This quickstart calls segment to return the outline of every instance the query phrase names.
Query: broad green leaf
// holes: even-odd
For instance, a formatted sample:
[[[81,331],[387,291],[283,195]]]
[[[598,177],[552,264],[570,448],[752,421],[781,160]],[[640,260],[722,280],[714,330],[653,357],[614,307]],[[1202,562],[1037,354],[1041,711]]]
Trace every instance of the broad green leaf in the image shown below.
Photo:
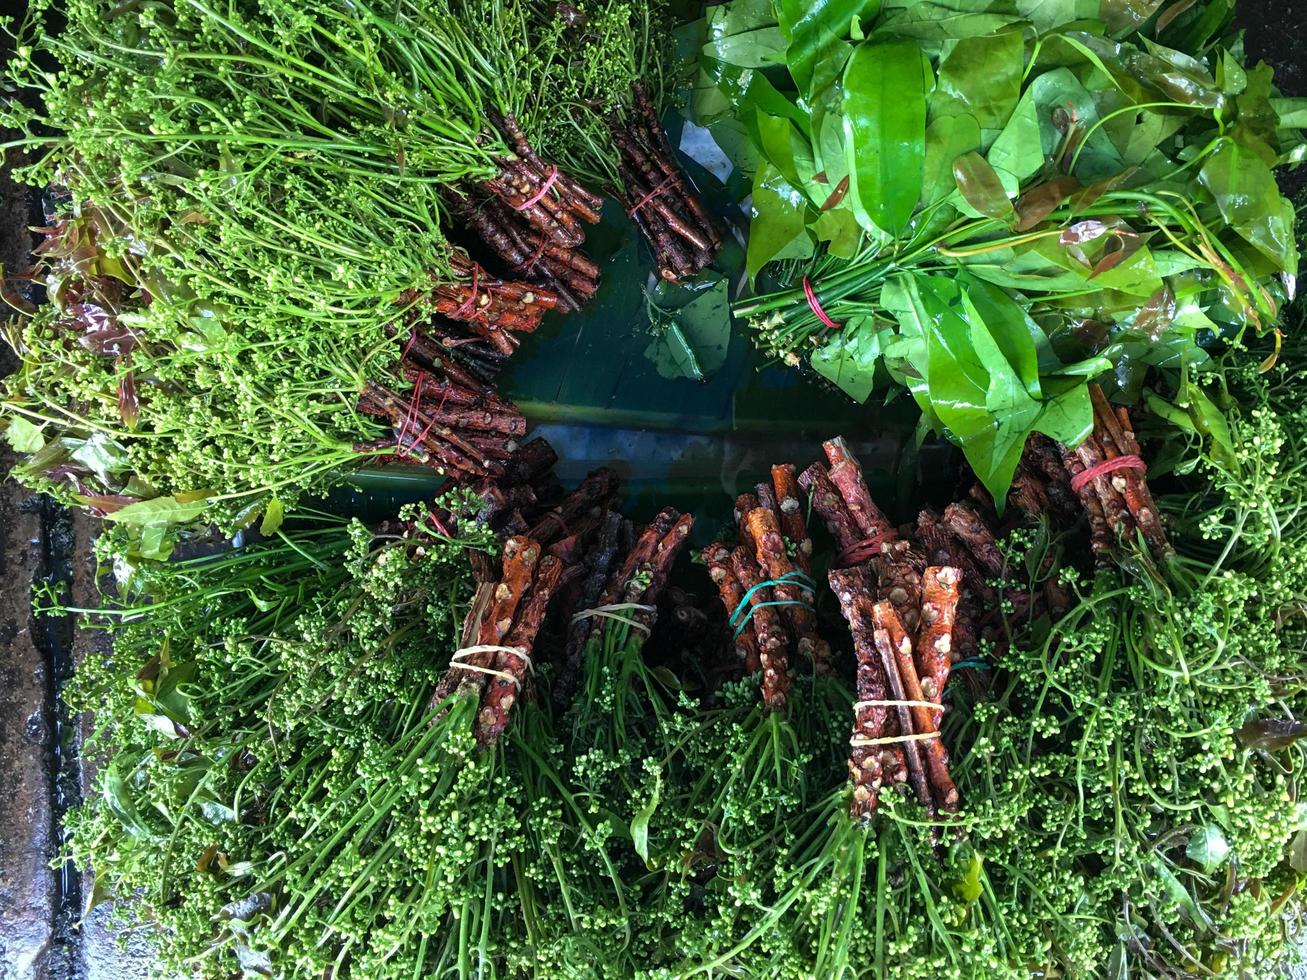
[[[979,214],[1005,221],[1014,217],[1013,206],[1001,181],[991,165],[976,152],[972,151],[957,158],[953,163],[953,172],[957,188],[966,202]]]
[[[849,209],[841,207],[821,213],[817,219],[810,227],[820,241],[828,242],[828,253],[838,258],[851,258],[855,256],[863,237],[862,229]]]
[[[1271,104],[1277,115],[1278,127],[1288,129],[1302,129],[1307,128],[1307,98],[1288,98],[1278,97],[1270,100]]]
[[[780,27],[788,41],[786,62],[800,92],[807,99],[833,81],[842,69],[851,25],[855,22],[866,22],[876,15],[880,6],[879,0],[777,0],[775,7]]]
[[[1102,0],[1017,0],[1016,9],[1021,18],[1030,22],[1040,33],[1062,28],[1077,21],[1085,21],[1098,19]]]
[[[1269,65],[1262,63],[1246,73],[1247,84],[1245,90],[1235,98],[1237,113],[1236,123],[1232,135],[1236,141],[1253,150],[1270,166],[1276,166],[1280,151],[1280,143],[1277,132],[1279,117],[1271,102],[1273,91],[1273,72]]]
[[[1000,289],[984,282],[969,281],[961,294],[971,324],[983,323],[997,351],[1005,360],[1032,399],[1041,397],[1039,352],[1036,345],[1036,337],[1047,347],[1047,341],[1043,332],[1019,305]]]
[[[805,188],[811,183],[815,170],[811,147],[797,131],[788,119],[759,112],[755,114],[759,146],[765,158],[780,171],[782,177],[795,188]]]
[[[752,199],[752,217],[747,244],[746,271],[751,282],[766,263],[778,258],[806,258],[812,254],[813,243],[805,228],[805,196],[788,183],[772,164],[761,165],[755,177]]]
[[[1100,9],[1097,16],[1106,23],[1110,32],[1119,35],[1135,31],[1147,21],[1162,5],[1163,0],[1101,0]]]
[[[154,836],[149,827],[141,818],[132,799],[129,786],[119,771],[116,763],[111,762],[105,769],[100,778],[102,796],[110,813],[117,818],[127,832],[133,837],[144,840]]]
[[[864,403],[870,395],[874,386],[876,364],[882,354],[881,333],[877,321],[870,317],[861,317],[848,321],[839,332],[831,332],[825,344],[810,355],[811,367],[859,403]]]
[[[956,188],[953,164],[957,158],[981,147],[981,133],[975,119],[967,114],[936,118],[927,127],[922,200],[927,205],[932,204],[954,192]]]
[[[212,492],[205,492],[205,498],[187,500],[181,499],[183,495],[175,497],[162,497],[131,504],[121,509],[105,515],[106,520],[130,524],[148,525],[157,524],[174,524],[188,522],[200,516],[207,505],[207,497],[212,496]]]
[[[1232,140],[1225,140],[1206,160],[1200,172],[1200,182],[1213,196],[1222,216],[1236,232],[1290,275],[1296,275],[1298,260],[1292,209],[1284,207],[1272,171],[1258,155]]]
[[[849,60],[843,80],[844,120],[854,210],[862,221],[895,235],[907,225],[921,195],[924,167],[927,81],[920,50],[912,43],[899,41],[873,42],[860,43]]]
[[[974,118],[982,130],[1002,130],[1019,100],[1025,57],[1025,47],[1022,32],[1014,29],[987,36],[967,37],[958,41],[940,67],[936,91],[930,101],[931,119],[952,115],[968,115]]]
[[[884,2],[885,11],[872,35],[873,39],[891,37],[916,39],[924,50],[933,57],[938,57],[949,40],[989,35],[1011,26],[1020,19],[1007,12],[990,10],[997,5],[991,0],[968,2],[961,0],[899,0],[899,2]]]
[[[126,449],[102,432],[96,432],[86,439],[83,444],[72,452],[72,458],[92,471],[107,488],[113,485],[113,476],[130,467],[130,461]]]
[[[45,444],[45,440],[40,427],[35,425],[22,416],[18,415],[11,415],[5,431],[6,439],[15,451],[21,453],[35,453],[42,449]]]
[[[1205,872],[1210,873],[1225,863],[1230,853],[1231,849],[1226,837],[1219,827],[1213,824],[1206,824],[1195,829],[1191,834],[1185,850],[1186,857],[1198,864]]]
[[[1009,191],[1015,193],[1022,182],[1041,170],[1045,161],[1038,113],[1033,95],[1028,90],[1018,104],[1002,131],[991,145],[987,154],[988,161],[1001,176],[1007,178],[1004,182]]]
[[[708,42],[702,50],[705,56],[739,68],[760,68],[783,63],[786,42],[778,26],[760,28],[739,34],[722,37]]]
[[[669,378],[687,378],[702,382],[717,371],[726,360],[731,336],[731,321],[729,309],[729,283],[723,276],[719,278],[687,303],[656,317],[653,326],[655,338],[644,352],[654,363],[660,375]]]

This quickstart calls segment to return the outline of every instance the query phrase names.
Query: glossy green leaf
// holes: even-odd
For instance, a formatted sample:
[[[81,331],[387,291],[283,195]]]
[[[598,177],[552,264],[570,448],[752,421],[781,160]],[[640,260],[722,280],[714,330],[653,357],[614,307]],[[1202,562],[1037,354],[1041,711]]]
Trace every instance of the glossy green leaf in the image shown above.
[[[880,6],[879,0],[777,0],[775,7],[781,30],[787,39],[786,62],[800,93],[808,98],[834,80],[843,67],[851,25],[855,22],[866,22],[876,15]]]
[[[1236,232],[1290,275],[1296,275],[1298,259],[1292,209],[1284,207],[1272,171],[1258,155],[1232,140],[1226,140],[1206,160],[1200,172],[1200,182],[1213,196],[1222,216]]]
[[[1014,218],[1013,206],[1001,181],[991,165],[975,151],[959,156],[953,163],[953,173],[957,188],[967,203],[979,214],[1001,220]]]
[[[1136,30],[1151,18],[1161,6],[1164,0],[1101,0],[1098,17],[1106,23],[1110,32],[1118,35]]]
[[[107,488],[113,486],[114,476],[130,468],[131,464],[126,449],[103,432],[95,432],[71,453],[72,458],[92,471]]]
[[[1198,864],[1205,872],[1210,873],[1225,863],[1230,853],[1231,848],[1224,834],[1219,827],[1212,824],[1206,824],[1194,830],[1191,834],[1185,850],[1186,857]]]
[[[725,36],[710,41],[703,47],[703,54],[722,63],[740,68],[760,68],[784,62],[786,43],[779,27],[769,26],[754,29],[743,33]]]
[[[654,363],[660,375],[666,378],[685,378],[703,382],[719,369],[726,360],[731,336],[732,323],[729,308],[729,283],[724,277],[720,277],[688,302],[655,316],[652,328],[654,339],[644,352]]]
[[[1016,9],[1021,18],[1029,22],[1041,33],[1061,28],[1078,21],[1097,20],[1099,16],[1101,0],[1017,0]]]
[[[968,37],[959,40],[940,66],[936,90],[930,101],[932,119],[947,115],[970,115],[983,130],[1002,130],[1019,101],[1025,61],[1025,45],[1021,30],[1012,29],[988,36]]]
[[[1005,186],[1015,193],[1020,183],[1042,170],[1045,159],[1038,113],[1033,95],[1028,91],[1022,98],[1001,132],[990,147],[987,156],[988,161],[1004,180]]]
[[[954,192],[957,187],[952,163],[959,157],[980,147],[982,138],[979,126],[974,118],[968,115],[941,116],[931,121],[927,129],[922,198],[923,204],[932,204]]]
[[[131,504],[121,509],[105,515],[106,520],[123,523],[144,525],[184,523],[195,519],[202,514],[207,505],[206,497],[188,500],[183,500],[178,497],[162,497]]]
[[[813,244],[805,229],[805,216],[806,203],[804,195],[785,180],[774,166],[766,164],[760,166],[755,177],[752,201],[752,217],[747,244],[746,271],[751,281],[766,263],[779,258],[803,258],[812,255]]]
[[[5,438],[16,452],[28,454],[38,452],[46,443],[40,427],[35,425],[22,416],[12,415],[9,420],[5,432]]]
[[[260,533],[265,536],[275,533],[282,525],[284,518],[284,505],[279,499],[273,498],[266,504],[260,526]]]
[[[856,255],[863,236],[861,227],[851,212],[845,208],[838,208],[820,214],[811,227],[818,240],[828,242],[828,254],[840,258],[851,258]]]
[[[649,801],[636,812],[632,819],[630,826],[631,837],[635,851],[645,863],[649,864],[649,824],[660,802],[661,788],[661,777],[656,774],[654,790]]]
[[[840,331],[831,332],[824,346],[814,351],[810,357],[810,364],[815,371],[838,387],[856,401],[862,403],[868,399],[874,387],[876,365],[883,352],[880,324],[871,317],[860,317],[845,323]]]
[[[759,148],[765,157],[794,188],[805,188],[811,183],[815,170],[811,147],[788,119],[760,112],[756,114],[756,122]]]
[[[844,123],[854,209],[860,220],[896,235],[906,226],[921,195],[924,169],[927,82],[920,51],[915,44],[900,41],[868,42],[858,45],[850,59],[843,80]]]

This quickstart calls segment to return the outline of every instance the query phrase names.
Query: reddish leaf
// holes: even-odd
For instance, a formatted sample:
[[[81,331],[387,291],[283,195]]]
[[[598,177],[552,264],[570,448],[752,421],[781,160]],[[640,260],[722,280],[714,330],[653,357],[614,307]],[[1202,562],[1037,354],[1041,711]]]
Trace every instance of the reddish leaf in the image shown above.
[[[1291,746],[1307,734],[1307,724],[1295,720],[1279,719],[1263,719],[1246,722],[1236,733],[1236,737],[1245,747],[1265,751],[1277,751]]]
[[[1159,36],[1176,18],[1194,5],[1195,0],[1179,0],[1161,14],[1155,23],[1154,36]]]
[[[128,370],[121,378],[118,389],[118,406],[121,419],[128,428],[135,428],[139,417],[139,409],[140,405],[132,370]]]
[[[840,181],[827,199],[821,206],[819,210],[823,212],[830,211],[839,205],[846,195],[850,185],[849,177],[846,175]]]
[[[1071,202],[1072,211],[1078,211],[1088,207],[1098,200],[1102,195],[1123,185],[1133,177],[1138,171],[1138,167],[1131,167],[1115,175],[1094,182],[1075,195]]]
[[[1018,219],[1015,228],[1019,231],[1029,230],[1045,219],[1080,186],[1075,177],[1061,176],[1045,182],[1030,189],[1018,199],[1016,206]]]
[[[1121,264],[1138,251],[1142,244],[1141,240],[1133,234],[1123,234],[1120,230],[1116,230],[1111,237],[1103,254],[1093,268],[1089,277],[1091,280]]]
[[[1074,224],[1063,231],[1059,239],[1059,244],[1064,247],[1083,244],[1093,241],[1109,232],[1111,228],[1103,222],[1096,220],[1086,220]]]
[[[1164,286],[1152,296],[1136,315],[1133,327],[1155,341],[1160,340],[1163,333],[1175,320],[1177,309],[1176,298],[1170,289]]]
[[[972,151],[957,158],[953,164],[953,172],[958,189],[969,205],[983,215],[1000,220],[1010,219],[1013,215],[1013,207],[997,174],[991,165],[976,152]]]
[[[131,504],[138,502],[137,498],[123,495],[89,494],[84,495],[87,505],[101,515],[116,512]]]
[[[136,338],[131,330],[119,324],[115,315],[98,305],[85,302],[76,302],[68,305],[66,310],[74,319],[66,322],[80,333],[79,341],[87,349],[102,356],[121,357],[129,354],[136,345]]]

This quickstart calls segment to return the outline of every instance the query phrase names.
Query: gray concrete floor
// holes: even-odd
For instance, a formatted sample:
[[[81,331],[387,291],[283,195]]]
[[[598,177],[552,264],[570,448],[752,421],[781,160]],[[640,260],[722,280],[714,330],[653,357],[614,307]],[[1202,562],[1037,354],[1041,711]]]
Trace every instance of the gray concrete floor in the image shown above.
[[[133,980],[144,975],[149,953],[138,941],[124,953],[105,927],[103,906],[78,927],[90,883],[71,868],[57,867],[61,813],[78,801],[90,773],[78,757],[79,734],[59,706],[56,691],[78,657],[87,654],[90,637],[76,634],[70,622],[39,619],[31,613],[31,582],[49,578],[66,582],[77,605],[95,598],[89,550],[96,522],[64,511],[7,481],[0,482],[0,980]],[[1240,21],[1246,25],[1249,61],[1265,59],[1275,66],[1278,84],[1290,95],[1307,92],[1307,59],[1304,55],[1307,3],[1296,0],[1239,0]],[[29,267],[30,198],[0,171],[0,264],[9,273]],[[14,462],[6,444],[0,440],[0,474],[6,474]],[[0,377],[12,370],[13,355],[0,343]],[[1284,181],[1295,190],[1301,189],[1307,168]]]

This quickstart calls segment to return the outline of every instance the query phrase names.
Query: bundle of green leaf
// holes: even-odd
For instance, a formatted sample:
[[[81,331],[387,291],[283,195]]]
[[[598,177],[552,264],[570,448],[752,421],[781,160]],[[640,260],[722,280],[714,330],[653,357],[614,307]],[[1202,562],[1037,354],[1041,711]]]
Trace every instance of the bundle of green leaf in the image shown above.
[[[1065,4],[991,2],[802,4],[735,0],[708,14],[699,118],[727,136],[744,128],[736,163],[754,173],[749,275],[765,272],[779,289],[740,304],[767,350],[793,366],[805,361],[860,402],[888,381],[910,388],[930,426],[956,441],[996,499],[1002,499],[1028,433],[1037,431],[1074,445],[1090,430],[1086,381],[1098,376],[1134,399],[1148,371],[1201,366],[1212,343],[1272,330],[1298,270],[1292,208],[1278,193],[1271,167],[1300,157],[1301,104],[1277,96],[1268,66],[1244,67],[1240,37],[1229,32],[1229,3],[1102,3],[1098,19],[1079,19]]]
[[[277,340],[253,338],[222,317],[197,315],[184,322],[171,319],[145,283],[137,256],[115,251],[131,234],[104,211],[87,205],[45,229],[37,273],[49,300],[10,324],[7,339],[22,359],[19,370],[4,381],[4,431],[12,446],[29,455],[13,472],[24,483],[134,526],[150,527],[159,556],[167,555],[168,527],[204,517],[232,528],[248,526],[262,514],[266,534],[304,489],[319,490],[362,461],[403,457],[469,482],[500,474],[527,424],[516,408],[498,396],[492,382],[507,354],[493,339],[507,337],[507,325],[533,329],[540,316],[514,319],[498,299],[514,286],[485,276],[474,286],[436,286],[436,305],[471,304],[494,314],[466,330],[433,321],[397,335],[339,337],[309,319],[286,320]]]

